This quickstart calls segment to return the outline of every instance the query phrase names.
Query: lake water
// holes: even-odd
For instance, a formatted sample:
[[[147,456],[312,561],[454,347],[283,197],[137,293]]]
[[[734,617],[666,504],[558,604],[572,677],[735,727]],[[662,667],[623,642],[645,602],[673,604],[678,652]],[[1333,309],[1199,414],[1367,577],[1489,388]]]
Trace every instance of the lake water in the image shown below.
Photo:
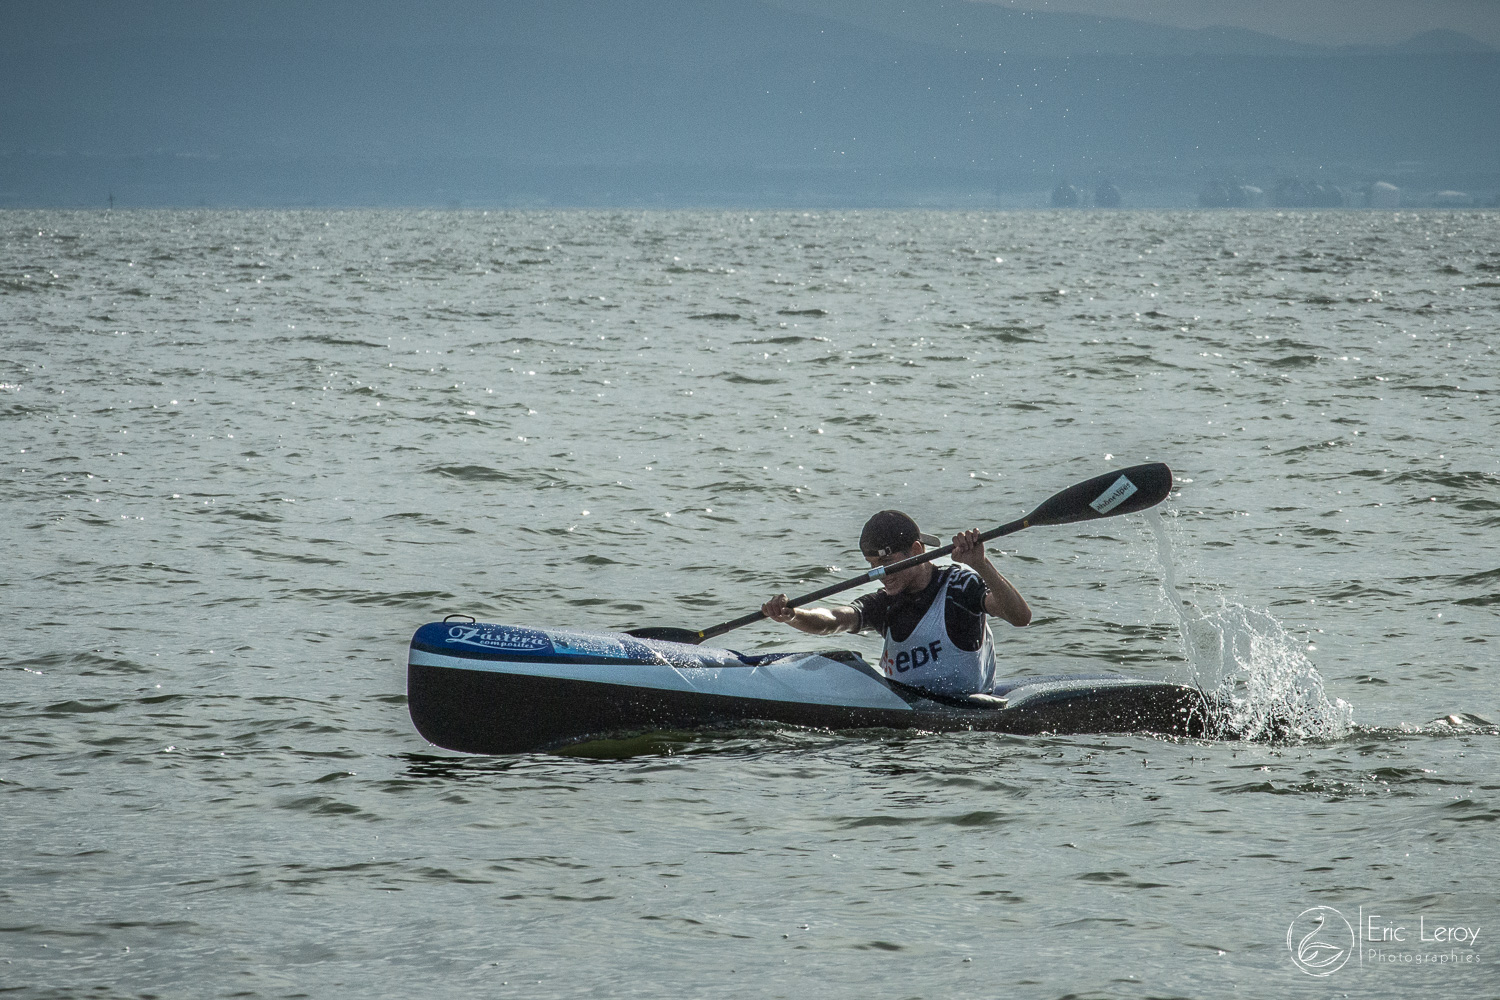
[[[1500,363],[1500,216],[1495,213],[466,213],[0,212],[0,601],[0,995],[24,997],[949,997],[1500,996],[1500,693]],[[1218,689],[1240,740],[818,732],[771,728],[655,735],[552,755],[465,758],[422,742],[405,710],[405,645],[416,626],[453,611],[528,626],[710,625],[864,568],[854,542],[869,512],[899,506],[936,534],[1005,523],[1071,482],[1145,460],[1170,463],[1180,489],[1159,513],[1020,532],[991,554],[1037,612],[1026,630],[996,625],[1001,676],[1108,667]],[[810,640],[764,623],[718,640],[741,650],[806,646]]]

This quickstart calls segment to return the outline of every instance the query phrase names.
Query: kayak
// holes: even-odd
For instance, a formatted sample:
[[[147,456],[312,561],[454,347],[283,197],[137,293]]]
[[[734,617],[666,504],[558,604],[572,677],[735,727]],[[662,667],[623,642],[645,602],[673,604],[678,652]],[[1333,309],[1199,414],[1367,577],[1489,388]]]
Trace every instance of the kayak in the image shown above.
[[[1196,736],[1205,732],[1208,705],[1200,692],[1190,687],[1107,672],[998,680],[991,691],[959,698],[929,693],[886,677],[855,652],[840,650],[755,654],[609,632],[539,628],[447,620],[422,625],[411,638],[408,662],[408,709],[418,733],[438,747],[476,754],[522,753],[660,730],[701,730],[756,722],[835,730],[877,728],[941,732],[980,731],[1022,734],[1151,733]]]

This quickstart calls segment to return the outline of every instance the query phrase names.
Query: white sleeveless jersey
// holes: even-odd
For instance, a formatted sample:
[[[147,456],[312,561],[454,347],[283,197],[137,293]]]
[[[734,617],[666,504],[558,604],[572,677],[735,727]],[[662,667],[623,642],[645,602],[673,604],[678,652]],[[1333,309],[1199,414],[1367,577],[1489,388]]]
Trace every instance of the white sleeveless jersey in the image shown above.
[[[962,696],[974,693],[988,693],[994,685],[995,665],[992,636],[987,619],[983,626],[983,639],[978,650],[964,651],[951,642],[946,625],[947,593],[952,577],[950,576],[910,635],[902,642],[894,641],[888,626],[884,632],[885,644],[880,663],[883,673],[894,680],[942,694]]]

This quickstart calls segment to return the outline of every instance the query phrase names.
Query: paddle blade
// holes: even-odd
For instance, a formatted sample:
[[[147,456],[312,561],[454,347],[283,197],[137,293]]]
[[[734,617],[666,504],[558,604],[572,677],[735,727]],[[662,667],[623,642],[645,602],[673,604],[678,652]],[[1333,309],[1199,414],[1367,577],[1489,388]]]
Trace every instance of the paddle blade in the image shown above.
[[[701,643],[705,637],[703,633],[684,628],[672,627],[646,627],[626,631],[625,634],[642,639],[666,641],[695,645]]]
[[[1169,495],[1172,485],[1172,476],[1169,467],[1162,463],[1151,463],[1131,467],[1096,477],[1063,490],[1040,505],[1024,519],[1027,526],[1074,523],[1103,517],[1127,514],[1146,509],[1159,503]]]

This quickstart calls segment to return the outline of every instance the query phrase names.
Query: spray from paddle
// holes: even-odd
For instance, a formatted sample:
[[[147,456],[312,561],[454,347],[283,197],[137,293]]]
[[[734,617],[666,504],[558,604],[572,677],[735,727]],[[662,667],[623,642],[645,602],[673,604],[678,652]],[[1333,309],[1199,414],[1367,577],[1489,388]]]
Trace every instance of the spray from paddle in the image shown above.
[[[1170,544],[1161,515],[1153,509],[1146,514],[1157,541],[1165,593],[1177,616],[1183,650],[1198,683],[1215,706],[1207,734],[1215,738],[1285,741],[1338,738],[1347,734],[1353,726],[1353,706],[1341,699],[1329,699],[1320,676],[1301,645],[1270,613],[1220,599],[1216,608],[1204,609],[1180,597]]]

